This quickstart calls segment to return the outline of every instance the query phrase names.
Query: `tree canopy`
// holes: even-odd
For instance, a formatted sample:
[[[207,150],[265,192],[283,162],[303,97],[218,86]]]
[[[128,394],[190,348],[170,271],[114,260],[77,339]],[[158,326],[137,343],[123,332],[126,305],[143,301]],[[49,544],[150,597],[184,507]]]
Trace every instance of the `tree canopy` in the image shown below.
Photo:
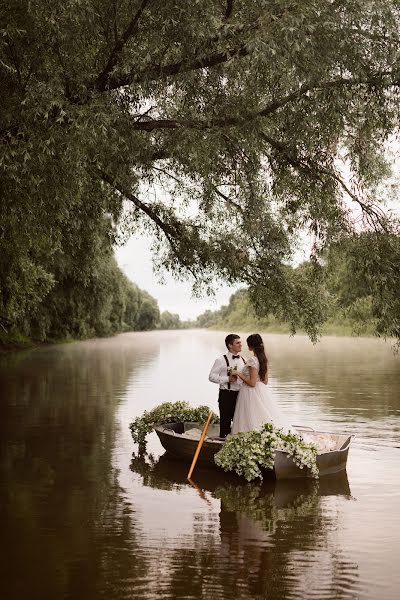
[[[338,244],[353,256],[363,293],[374,298],[381,334],[400,337],[399,308],[393,295],[400,282],[397,218],[384,211],[382,182],[389,174],[385,150],[398,131],[400,71],[399,42],[400,5],[397,0],[179,0],[76,0],[71,4],[56,0],[15,0],[1,6],[0,95],[0,153],[2,213],[0,236],[1,307],[6,317],[17,298],[14,281],[28,280],[32,295],[44,294],[49,281],[48,259],[70,246],[84,254],[82,239],[107,218],[109,239],[115,242],[118,229],[131,233],[146,231],[153,235],[156,264],[183,278],[192,277],[197,291],[206,289],[219,279],[247,284],[252,302],[260,314],[274,313],[315,336],[326,315],[321,287],[322,272],[320,258],[328,247]],[[310,236],[312,249],[309,267],[298,270],[289,266],[305,231]]]

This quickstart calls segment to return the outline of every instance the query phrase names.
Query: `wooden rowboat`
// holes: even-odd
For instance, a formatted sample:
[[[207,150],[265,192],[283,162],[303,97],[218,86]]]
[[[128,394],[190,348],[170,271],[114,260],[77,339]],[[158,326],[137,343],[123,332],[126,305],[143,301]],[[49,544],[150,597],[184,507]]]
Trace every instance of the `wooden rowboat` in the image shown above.
[[[346,469],[347,459],[352,436],[347,434],[342,434],[318,432],[306,427],[295,426],[298,432],[306,436],[307,442],[312,442],[321,448],[317,456],[317,464],[320,476],[337,473]],[[188,463],[192,460],[197,447],[202,428],[199,423],[187,422],[183,423],[167,423],[154,428],[164,449],[169,453]],[[276,451],[273,471],[266,471],[266,474],[272,474],[277,479],[287,479],[311,477],[310,471],[306,468],[300,469],[285,451]],[[219,425],[210,425],[199,456],[198,462],[202,465],[219,469],[214,460],[214,456],[221,448],[224,442],[219,437]]]

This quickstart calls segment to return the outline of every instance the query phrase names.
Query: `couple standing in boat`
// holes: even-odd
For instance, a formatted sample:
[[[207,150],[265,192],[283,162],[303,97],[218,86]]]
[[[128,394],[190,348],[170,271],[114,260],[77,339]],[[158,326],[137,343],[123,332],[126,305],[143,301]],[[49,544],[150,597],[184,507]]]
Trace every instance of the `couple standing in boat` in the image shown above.
[[[272,423],[276,428],[281,429],[286,433],[290,430],[295,433],[295,429],[282,412],[271,395],[267,387],[268,381],[268,360],[266,355],[262,338],[259,334],[252,334],[246,339],[249,351],[253,352],[253,356],[246,361],[241,355],[242,343],[239,335],[230,334],[224,339],[228,352],[216,359],[209,375],[209,380],[219,385],[219,395],[218,400],[220,416],[220,437],[224,438],[229,434],[259,429],[265,423]]]

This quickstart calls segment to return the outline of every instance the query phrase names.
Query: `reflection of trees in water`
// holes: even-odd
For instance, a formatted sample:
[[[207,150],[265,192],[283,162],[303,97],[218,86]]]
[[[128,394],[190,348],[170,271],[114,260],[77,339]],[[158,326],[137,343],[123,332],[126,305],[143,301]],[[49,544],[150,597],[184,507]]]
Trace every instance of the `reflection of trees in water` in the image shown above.
[[[179,489],[179,482],[176,483],[159,474],[156,469],[159,460],[152,455],[144,452],[138,455],[133,452],[130,465],[131,470],[142,477],[143,485],[146,487],[165,490],[172,490],[175,488]]]
[[[337,517],[335,513],[327,513],[321,505],[321,497],[329,495],[341,495],[348,497],[350,493],[346,475],[317,481],[266,482],[262,485],[243,483],[240,479],[216,472],[199,469],[195,473],[195,482],[210,497],[221,501],[219,517],[219,536],[210,534],[210,516],[197,517],[193,524],[191,545],[177,543],[177,547],[167,555],[163,550],[153,559],[163,563],[163,590],[168,590],[167,596],[179,598],[272,598],[311,597],[315,591],[315,597],[344,598],[352,595],[357,579],[357,566],[338,552],[329,539],[331,532],[337,528]],[[186,481],[187,467],[165,455],[157,461],[153,456],[132,456],[131,469],[142,477],[143,485],[158,489],[175,491],[191,485]],[[325,562],[324,570],[319,573],[319,561],[321,556]]]
[[[128,506],[124,501],[116,470],[111,467],[116,433],[115,413],[119,396],[135,367],[136,359],[135,347],[108,348],[100,342],[68,345],[22,354],[15,362],[10,358],[1,361],[0,380],[0,434],[1,438],[0,489],[3,522],[2,541],[5,556],[1,563],[3,596],[9,600],[28,598],[96,598],[109,589],[112,598],[124,597],[123,582],[144,572],[145,564],[135,538]]]
[[[279,520],[283,520],[287,521],[299,518],[304,518],[315,513],[319,503],[320,497],[318,493],[318,481],[313,481],[306,493],[300,493],[296,496],[283,508],[278,508],[277,504],[277,500],[274,492],[267,493],[260,486],[248,484],[240,487],[231,484],[217,487],[212,494],[221,501],[221,505],[227,512],[236,512],[245,515],[254,521],[258,522],[262,529],[272,534],[276,531],[276,527]]]

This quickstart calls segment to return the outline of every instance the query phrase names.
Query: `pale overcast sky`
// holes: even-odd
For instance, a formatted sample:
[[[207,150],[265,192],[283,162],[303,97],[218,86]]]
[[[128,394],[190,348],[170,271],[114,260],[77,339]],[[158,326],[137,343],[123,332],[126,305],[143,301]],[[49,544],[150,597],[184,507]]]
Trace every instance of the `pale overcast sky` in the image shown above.
[[[134,236],[126,244],[115,251],[117,262],[128,278],[134,282],[141,288],[149,292],[158,302],[161,312],[166,310],[180,315],[182,320],[193,319],[208,309],[215,310],[219,309],[223,304],[227,304],[230,296],[237,288],[230,288],[224,285],[217,291],[215,297],[192,298],[190,283],[177,282],[168,274],[164,273],[165,284],[159,283],[157,275],[153,273],[151,246],[149,239],[141,236]]]
[[[129,279],[148,292],[158,301],[160,310],[179,314],[182,320],[193,319],[208,309],[214,311],[227,304],[231,295],[242,286],[230,287],[222,284],[216,291],[214,297],[207,297],[193,298],[191,290],[191,283],[176,282],[165,270],[163,274],[165,283],[160,283],[158,275],[154,273],[152,263],[151,240],[145,236],[135,235],[124,245],[114,250],[118,264]],[[306,234],[299,235],[299,247],[295,255],[295,263],[299,263],[309,258],[310,243]]]

